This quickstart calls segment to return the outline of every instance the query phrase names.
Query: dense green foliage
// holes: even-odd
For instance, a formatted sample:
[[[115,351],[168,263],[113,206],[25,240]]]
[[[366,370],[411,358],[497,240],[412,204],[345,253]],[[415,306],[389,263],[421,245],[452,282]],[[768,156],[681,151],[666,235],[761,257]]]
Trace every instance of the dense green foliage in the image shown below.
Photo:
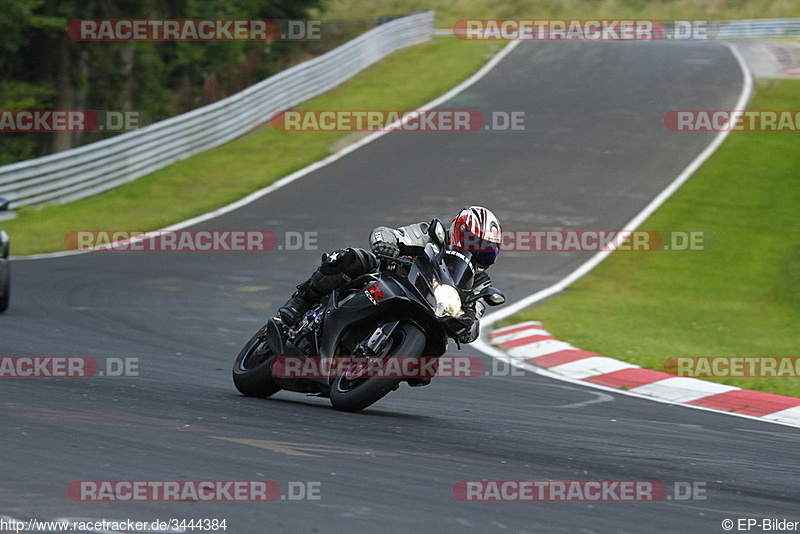
[[[75,19],[305,19],[309,9],[319,4],[319,0],[142,0],[0,0],[0,109],[83,109],[140,111],[158,120],[201,106],[238,91],[284,67],[292,56],[311,46],[307,43],[289,42],[206,41],[200,42],[75,42],[64,31],[68,22]],[[97,140],[105,133],[62,133],[52,134],[21,133],[0,135],[0,164],[36,156]]]

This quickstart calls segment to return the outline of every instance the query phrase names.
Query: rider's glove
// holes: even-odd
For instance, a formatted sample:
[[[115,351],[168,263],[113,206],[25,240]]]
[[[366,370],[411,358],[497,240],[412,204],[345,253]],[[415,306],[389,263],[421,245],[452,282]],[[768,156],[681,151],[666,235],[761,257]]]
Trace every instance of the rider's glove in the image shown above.
[[[475,309],[469,307],[464,310],[464,314],[459,318],[463,321],[466,321],[470,327],[469,331],[458,338],[459,343],[471,343],[477,339],[479,335],[479,317]]]
[[[459,318],[463,321],[466,321],[470,327],[468,332],[457,339],[461,343],[472,343],[479,337],[480,329],[480,320],[485,311],[486,306],[481,299],[464,308],[464,314]]]
[[[373,251],[375,254],[387,256],[395,258],[400,256],[400,251],[398,246],[388,242],[383,241],[373,244]]]

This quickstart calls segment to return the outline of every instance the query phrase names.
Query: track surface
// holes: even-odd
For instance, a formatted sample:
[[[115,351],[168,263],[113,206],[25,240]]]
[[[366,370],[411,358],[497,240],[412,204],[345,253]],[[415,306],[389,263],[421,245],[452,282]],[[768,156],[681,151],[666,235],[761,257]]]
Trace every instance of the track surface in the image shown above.
[[[7,379],[2,383],[0,513],[17,518],[87,517],[140,519],[227,518],[229,532],[481,532],[721,532],[722,518],[797,518],[799,430],[605,393],[534,376],[442,379],[423,389],[403,388],[361,414],[338,413],[324,400],[284,392],[269,400],[247,399],[234,392],[229,367],[240,347],[316,263],[321,250],[363,242],[373,226],[448,217],[464,204],[482,202],[497,212],[507,229],[620,228],[687,165],[711,139],[705,134],[670,134],[661,121],[670,109],[731,109],[741,88],[741,72],[727,47],[709,43],[523,43],[487,76],[443,107],[526,112],[526,132],[390,134],[236,212],[204,224],[201,228],[319,232],[320,251],[273,253],[102,253],[15,263],[13,307],[2,318],[2,354],[17,356],[139,357],[139,378]],[[454,483],[474,479],[637,479],[707,483],[706,501],[639,503],[466,503],[453,498]],[[70,501],[64,489],[71,480],[164,479],[275,480],[286,493],[288,481],[320,481],[320,501],[256,503],[86,503]],[[554,282],[587,258],[581,254],[505,254],[494,269],[494,279],[512,301]]]

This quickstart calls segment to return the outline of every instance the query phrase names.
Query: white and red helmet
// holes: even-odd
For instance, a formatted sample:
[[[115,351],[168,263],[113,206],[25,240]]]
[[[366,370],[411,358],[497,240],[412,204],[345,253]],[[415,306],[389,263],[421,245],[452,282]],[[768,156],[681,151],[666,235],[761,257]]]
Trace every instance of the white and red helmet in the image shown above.
[[[483,268],[491,266],[497,258],[502,240],[502,230],[498,219],[489,209],[479,206],[465,206],[452,220],[450,230],[450,242],[452,249],[462,252],[470,252],[477,265]]]

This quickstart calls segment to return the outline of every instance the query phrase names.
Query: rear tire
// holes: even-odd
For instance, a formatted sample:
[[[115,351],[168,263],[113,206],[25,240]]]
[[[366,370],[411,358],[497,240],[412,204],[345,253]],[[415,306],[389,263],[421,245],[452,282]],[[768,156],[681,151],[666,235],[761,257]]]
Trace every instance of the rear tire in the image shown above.
[[[266,333],[262,329],[252,337],[240,352],[234,363],[232,371],[234,384],[239,392],[249,397],[268,397],[280,391],[281,387],[273,380],[271,366],[277,356],[269,346]]]
[[[373,377],[361,379],[357,384],[349,383],[343,374],[334,379],[330,393],[330,400],[335,410],[350,412],[357,412],[375,403],[397,387],[403,378],[383,378]],[[426,344],[426,337],[422,330],[410,323],[405,323],[398,326],[391,335],[402,334],[403,338],[396,346],[391,348],[386,356],[402,357],[421,356]]]

